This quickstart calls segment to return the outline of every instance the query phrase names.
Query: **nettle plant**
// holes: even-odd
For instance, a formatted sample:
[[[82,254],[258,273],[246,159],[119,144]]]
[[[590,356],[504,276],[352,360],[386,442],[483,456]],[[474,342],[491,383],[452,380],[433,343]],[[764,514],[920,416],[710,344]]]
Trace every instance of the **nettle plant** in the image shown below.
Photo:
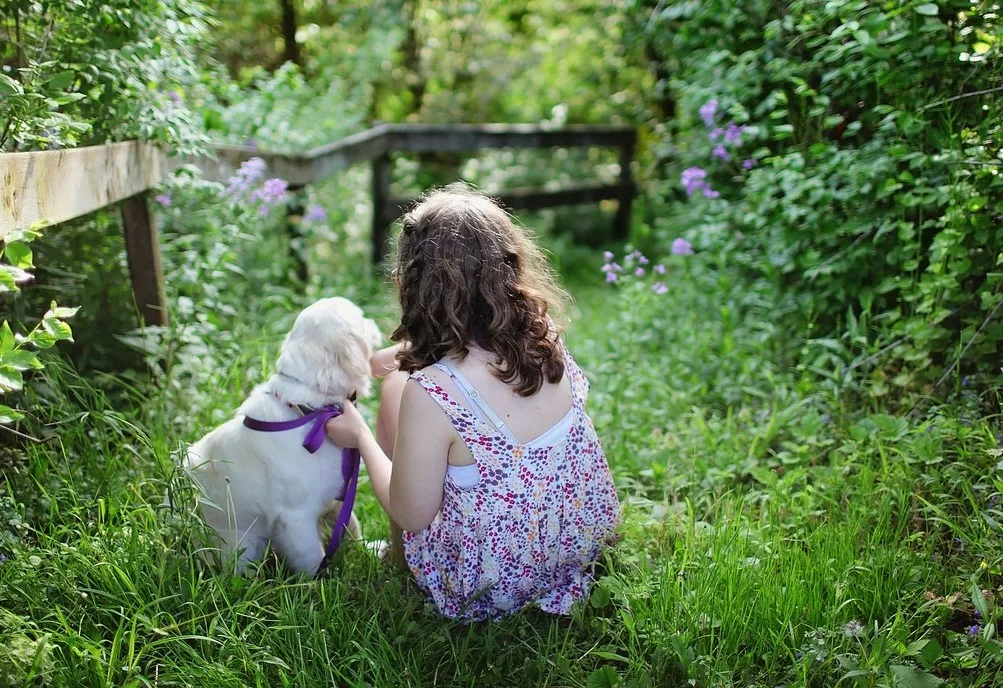
[[[44,365],[38,356],[37,351],[52,348],[57,342],[72,339],[71,327],[64,321],[76,314],[77,308],[58,307],[54,300],[39,322],[26,334],[16,333],[6,319],[0,326],[0,396],[21,391],[24,386],[24,372],[42,370]],[[0,246],[0,293],[9,298],[20,292],[20,286],[32,280],[33,256],[29,243],[40,235],[35,229],[6,230]],[[24,418],[24,412],[0,403],[0,425],[9,425]]]

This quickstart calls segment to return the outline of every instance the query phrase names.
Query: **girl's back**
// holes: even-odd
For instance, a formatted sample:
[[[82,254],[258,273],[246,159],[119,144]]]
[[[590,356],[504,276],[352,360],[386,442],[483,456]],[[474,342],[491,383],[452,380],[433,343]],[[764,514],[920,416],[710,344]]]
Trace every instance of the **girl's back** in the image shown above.
[[[359,446],[373,490],[395,525],[405,530],[399,543],[413,575],[445,615],[466,620],[501,616],[533,603],[550,612],[564,613],[587,593],[592,566],[614,534],[619,515],[617,497],[603,451],[585,409],[588,383],[560,340],[564,294],[543,254],[524,230],[490,199],[461,188],[434,192],[403,217],[393,274],[401,307],[401,322],[391,337],[400,344],[393,350],[398,370],[391,373],[382,386],[377,441],[353,407],[328,423],[328,433],[339,446]]]
[[[585,408],[589,383],[566,351],[564,357],[566,374],[560,382],[545,385],[531,397],[518,397],[492,373],[487,357],[475,352],[460,363],[446,359],[412,375],[441,411],[438,418],[428,418],[429,425],[448,420],[459,441],[451,444],[441,509],[434,522],[419,533],[404,533],[404,555],[419,584],[427,590],[439,609],[448,616],[469,619],[502,616],[533,602],[547,612],[564,613],[588,592],[591,565],[599,556],[600,547],[612,540],[619,514],[619,505],[603,452]]]

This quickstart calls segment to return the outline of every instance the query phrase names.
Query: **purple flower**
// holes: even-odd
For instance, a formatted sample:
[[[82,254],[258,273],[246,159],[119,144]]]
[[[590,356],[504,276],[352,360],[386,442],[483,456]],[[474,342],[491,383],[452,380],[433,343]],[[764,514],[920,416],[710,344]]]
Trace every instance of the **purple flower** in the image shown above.
[[[671,247],[671,253],[674,255],[693,255],[692,244],[687,240],[681,237],[674,240]]]
[[[154,200],[158,203],[164,207],[168,207],[172,204],[172,199],[171,195],[166,193],[155,195]]]
[[[751,158],[743,161],[742,166],[745,170],[749,170],[756,165],[756,161]]]
[[[664,265],[663,264],[659,264],[654,266],[653,271],[658,274],[665,274],[666,270]]]
[[[702,190],[703,195],[708,198],[717,198],[721,195],[718,191],[714,190],[707,186],[704,186]]]
[[[977,609],[975,609],[973,613],[974,618],[977,620],[981,619],[981,612]]]
[[[721,160],[728,161],[731,157],[729,153],[723,144],[718,144],[713,151],[713,155]]]
[[[605,273],[609,273],[614,272],[614,268],[612,264],[608,263],[607,263],[602,266],[601,271]]]
[[[254,157],[242,163],[236,174],[228,179],[226,187],[224,191],[224,195],[230,197],[235,197],[240,196],[249,191],[251,187],[264,176],[266,169],[266,165],[263,159],[258,157]]]
[[[683,171],[681,175],[681,180],[686,189],[687,196],[692,196],[695,191],[706,187],[706,171],[698,167],[690,167]]]
[[[612,261],[613,261],[614,257],[615,257],[613,253],[609,251],[605,251],[603,255],[604,255],[604,260],[608,263]]]
[[[734,144],[741,144],[742,136],[746,127],[737,125],[732,122],[728,126],[725,132],[724,137],[725,143]]]
[[[635,271],[635,276],[640,278],[644,276],[645,272],[644,268],[640,267],[637,267]]]
[[[822,424],[824,425],[828,425],[829,424],[831,419],[829,414],[823,414],[820,419]]]
[[[614,271],[609,271],[606,275],[606,283],[613,283],[617,281],[618,278]]]
[[[716,127],[710,132],[709,137],[711,141],[716,141],[724,135],[724,129],[720,128],[721,127]]]
[[[320,204],[312,204],[307,208],[304,219],[309,222],[322,222],[326,220],[327,216],[325,209]]]
[[[180,95],[176,90],[172,90],[169,94],[170,100],[175,104],[181,104],[181,99]]]
[[[285,200],[288,186],[287,181],[277,178],[270,178],[264,182],[260,188],[254,191],[251,197],[251,201],[260,201],[267,205],[270,205]]]
[[[649,263],[649,259],[643,255],[640,255],[638,262],[642,265],[646,265]]]
[[[799,651],[797,651],[796,654],[796,658],[797,660],[801,660],[803,657],[803,652]]]
[[[652,291],[657,295],[663,295],[668,292],[668,287],[664,283],[660,282],[656,282],[652,287]]]
[[[0,553],[0,564],[1,564],[6,561],[6,556],[2,553]]]
[[[611,267],[613,271],[618,272],[622,271],[622,267],[618,264],[617,263],[613,263],[612,262]]]
[[[979,635],[981,628],[978,624],[976,624],[966,628],[967,633],[971,636],[974,637]]]
[[[248,140],[245,145],[252,150],[256,150],[255,151],[259,149],[259,147],[256,141],[252,139]]]
[[[718,99],[711,99],[700,108],[699,113],[706,127],[711,128],[715,122],[718,106]]]

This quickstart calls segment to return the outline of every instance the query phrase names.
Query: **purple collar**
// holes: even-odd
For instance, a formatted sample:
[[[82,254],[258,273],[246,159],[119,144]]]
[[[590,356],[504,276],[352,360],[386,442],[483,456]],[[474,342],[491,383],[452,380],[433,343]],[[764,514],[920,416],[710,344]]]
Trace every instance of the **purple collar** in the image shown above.
[[[312,454],[317,452],[323,444],[325,437],[325,421],[342,415],[342,408],[336,404],[318,408],[296,419],[285,421],[261,421],[245,415],[243,425],[252,430],[269,433],[292,430],[313,423],[302,444],[307,451]],[[323,559],[318,569],[318,574],[325,569],[331,557],[337,550],[348,527],[357,490],[361,457],[358,449],[342,449],[341,468],[345,486],[340,498],[342,505]]]

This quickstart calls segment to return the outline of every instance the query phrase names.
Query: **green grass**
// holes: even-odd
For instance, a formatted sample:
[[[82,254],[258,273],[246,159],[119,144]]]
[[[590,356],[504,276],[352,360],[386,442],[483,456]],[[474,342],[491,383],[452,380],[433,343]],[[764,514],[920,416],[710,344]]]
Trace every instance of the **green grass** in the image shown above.
[[[626,509],[622,541],[606,562],[591,601],[568,619],[554,619],[530,610],[504,622],[462,626],[437,617],[404,573],[380,565],[362,547],[346,547],[328,580],[306,581],[287,576],[273,560],[242,578],[220,573],[200,565],[201,531],[173,467],[173,453],[226,416],[269,368],[285,323],[248,324],[242,355],[152,383],[140,377],[81,377],[53,361],[39,394],[53,439],[9,450],[0,459],[6,481],[0,520],[0,685],[297,686],[333,685],[802,686],[930,686],[942,678],[957,686],[988,686],[1000,682],[1000,645],[990,632],[1001,582],[1000,510],[989,499],[1001,492],[996,419],[978,416],[976,400],[961,398],[917,417],[894,416],[877,400],[824,391],[819,381],[787,363],[791,348],[778,341],[768,302],[724,275],[680,262],[670,266],[671,293],[660,299],[593,284],[595,254],[585,271],[572,251],[565,267],[578,303],[568,342],[592,380],[591,408]],[[368,537],[385,537],[386,521],[364,483],[359,514]],[[353,294],[392,323],[386,296],[371,284]],[[161,498],[169,481],[187,508],[165,509]],[[982,636],[968,637],[975,604],[983,605]],[[854,619],[863,629],[846,633]]]

